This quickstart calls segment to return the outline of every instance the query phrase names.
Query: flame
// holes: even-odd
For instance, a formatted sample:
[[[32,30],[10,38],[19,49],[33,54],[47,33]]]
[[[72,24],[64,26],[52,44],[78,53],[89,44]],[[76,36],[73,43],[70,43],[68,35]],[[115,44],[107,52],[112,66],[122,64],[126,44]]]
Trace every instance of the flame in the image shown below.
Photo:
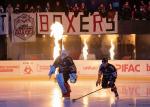
[[[110,59],[113,60],[114,60],[115,52],[115,43],[113,43],[117,41],[117,39],[118,35],[114,34],[112,35],[108,35],[108,38],[111,44],[111,47],[109,51],[110,53]]]
[[[85,38],[84,40],[84,46],[82,52],[83,50],[83,55],[84,59],[88,60],[87,59],[88,53],[88,48],[87,43]]]
[[[65,41],[66,43],[66,37],[67,39],[68,35],[63,35],[62,42],[62,50],[65,50],[64,43]]]
[[[53,55],[54,61],[60,54],[61,48],[59,44],[59,40],[62,40],[63,36],[63,32],[64,30],[62,24],[58,23],[60,22],[55,22],[55,23],[51,25],[51,34],[50,35],[54,37],[54,41],[55,47],[54,48]],[[63,43],[62,46],[64,49]]]
[[[83,47],[82,52],[84,60],[87,60],[88,52],[88,47],[87,43],[89,39],[90,35],[80,35],[82,41],[84,46]]]
[[[131,39],[131,43],[135,46],[135,43],[136,39],[135,41],[136,37],[135,39],[136,35],[137,34],[132,34],[130,35]],[[133,51],[134,53],[134,59],[136,59],[136,49],[135,47]]]
[[[111,47],[109,51],[110,52],[110,56],[111,60],[115,60],[114,59],[115,52],[114,51],[115,47],[112,39],[111,42]]]

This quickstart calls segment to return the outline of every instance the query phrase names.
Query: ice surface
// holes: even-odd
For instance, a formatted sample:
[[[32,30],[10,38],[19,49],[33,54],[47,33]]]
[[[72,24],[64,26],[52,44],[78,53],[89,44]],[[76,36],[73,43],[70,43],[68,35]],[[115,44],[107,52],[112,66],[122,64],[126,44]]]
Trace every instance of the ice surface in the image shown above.
[[[1,80],[0,83],[0,107],[150,107],[150,81],[145,81],[141,80],[135,81],[137,80],[117,80],[116,82],[116,86],[117,86],[120,98],[119,100],[116,100],[113,93],[108,89],[104,89],[96,92],[73,102],[72,101],[71,99],[79,98],[79,97],[87,94],[100,88],[101,87],[96,87],[95,84],[96,80],[95,79],[91,79],[87,80],[88,79],[82,79],[78,80],[76,84],[70,84],[72,90],[71,94],[71,98],[70,100],[66,100],[61,97],[61,93],[59,88],[56,82],[52,79],[50,80]]]

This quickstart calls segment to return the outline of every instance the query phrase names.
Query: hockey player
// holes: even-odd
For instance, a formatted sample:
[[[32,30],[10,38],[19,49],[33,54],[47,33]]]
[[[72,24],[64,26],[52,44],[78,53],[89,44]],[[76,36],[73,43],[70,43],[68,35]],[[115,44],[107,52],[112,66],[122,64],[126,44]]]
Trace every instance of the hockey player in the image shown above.
[[[58,74],[56,74],[56,79],[60,88],[62,93],[62,97],[66,98],[70,98],[70,93],[71,91],[70,86],[68,82],[69,78],[71,83],[75,83],[77,79],[77,76],[76,67],[74,63],[72,58],[69,56],[67,51],[66,50],[62,50],[62,51],[59,57],[54,61],[53,65],[50,66],[49,77],[51,77],[52,73],[53,75],[57,67],[58,69]]]
[[[117,76],[117,71],[114,65],[113,65],[109,63],[108,64],[108,59],[107,58],[103,58],[102,61],[102,63],[99,68],[98,74],[98,78],[96,82],[96,86],[100,85],[102,81],[102,89],[103,88],[111,88],[111,91],[114,92],[116,98],[119,99],[119,97],[115,83]],[[102,80],[101,79],[102,77]]]

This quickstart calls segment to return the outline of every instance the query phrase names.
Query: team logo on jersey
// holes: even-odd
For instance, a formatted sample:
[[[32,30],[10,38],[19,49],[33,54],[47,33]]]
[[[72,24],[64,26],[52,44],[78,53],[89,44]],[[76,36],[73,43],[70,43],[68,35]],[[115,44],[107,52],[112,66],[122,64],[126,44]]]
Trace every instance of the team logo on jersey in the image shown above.
[[[35,25],[34,17],[33,19],[30,15],[26,14],[23,14],[21,15],[14,20],[14,32],[15,36],[16,36],[23,40],[27,40],[29,38],[33,35],[35,34],[35,29],[34,31]]]

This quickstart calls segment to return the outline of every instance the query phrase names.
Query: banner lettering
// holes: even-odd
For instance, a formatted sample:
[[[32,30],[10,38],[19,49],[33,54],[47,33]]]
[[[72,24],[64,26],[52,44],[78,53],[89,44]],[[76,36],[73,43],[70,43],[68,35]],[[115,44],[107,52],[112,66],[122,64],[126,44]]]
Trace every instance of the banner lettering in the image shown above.
[[[118,24],[117,13],[115,16],[113,20],[105,17],[106,18],[101,17],[99,13],[97,12],[96,12],[92,15],[86,16],[82,13],[80,12],[77,17],[75,17],[73,12],[70,12],[68,16],[64,13],[62,12],[56,12],[48,13],[44,12],[46,13],[39,13],[37,14],[38,28],[38,33],[41,34],[50,34],[50,28],[53,22],[54,23],[56,21],[60,22],[63,25],[64,29],[64,34],[72,35],[77,34],[94,34],[117,33],[118,31]]]

